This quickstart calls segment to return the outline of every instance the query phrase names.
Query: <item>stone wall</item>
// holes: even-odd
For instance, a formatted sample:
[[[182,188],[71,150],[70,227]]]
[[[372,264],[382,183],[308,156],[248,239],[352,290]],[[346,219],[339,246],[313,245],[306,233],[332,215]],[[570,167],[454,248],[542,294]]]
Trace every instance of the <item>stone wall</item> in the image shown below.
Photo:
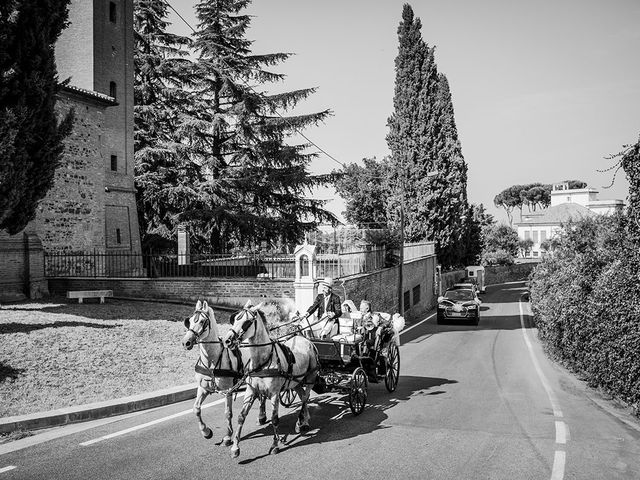
[[[104,118],[104,107],[98,106],[89,101],[83,101],[80,96],[62,92],[57,103],[57,109],[62,113],[74,108],[76,116],[73,131],[65,141],[65,150],[63,159],[55,174],[54,184],[37,208],[36,218],[30,225],[38,234],[45,249],[50,252],[61,251],[89,251],[95,249],[103,249],[105,244],[104,231],[104,182],[105,170],[101,155],[101,134]]]
[[[295,294],[293,280],[253,279],[211,279],[189,278],[180,279],[110,278],[54,278],[49,280],[49,288],[52,294],[65,296],[67,291],[74,290],[84,290],[111,289],[119,297],[191,301],[195,303],[198,299],[205,300],[213,304],[241,308],[249,299],[256,303],[263,301],[268,302],[277,302],[283,304],[292,304]]]
[[[362,299],[371,300],[373,310],[393,313],[398,311],[398,267],[392,267],[368,274],[363,274],[342,278],[344,286],[342,290],[338,289],[337,293],[344,299],[353,300],[357,308]],[[437,298],[434,288],[434,274],[436,262],[436,257],[432,256],[405,263],[403,271],[403,286],[405,309],[404,316],[408,319],[415,319],[430,308],[434,306]]]
[[[441,290],[439,293],[439,295],[443,294],[448,288],[457,283],[466,276],[466,270],[455,270],[441,274]]]
[[[528,263],[517,264],[506,266],[489,266],[485,267],[485,284],[487,285],[526,280],[531,272],[540,262],[532,262]]]

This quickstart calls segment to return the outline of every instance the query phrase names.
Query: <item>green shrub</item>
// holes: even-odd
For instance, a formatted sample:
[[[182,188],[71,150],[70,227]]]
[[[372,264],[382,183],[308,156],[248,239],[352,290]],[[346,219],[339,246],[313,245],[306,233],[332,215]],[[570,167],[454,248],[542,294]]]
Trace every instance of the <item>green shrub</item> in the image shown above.
[[[530,277],[531,305],[539,335],[548,353],[585,377],[591,386],[601,387],[636,406],[640,399],[640,330],[637,319],[640,309],[640,260],[637,247],[627,240],[627,220],[622,214],[613,216],[590,218],[565,225],[558,237],[554,239],[552,250],[534,270]]]

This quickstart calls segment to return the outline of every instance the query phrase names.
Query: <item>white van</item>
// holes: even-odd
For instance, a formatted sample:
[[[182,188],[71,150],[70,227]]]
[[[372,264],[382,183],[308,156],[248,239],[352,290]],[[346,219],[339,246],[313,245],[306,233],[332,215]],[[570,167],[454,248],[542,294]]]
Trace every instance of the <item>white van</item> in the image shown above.
[[[477,286],[479,292],[484,293],[485,291],[485,277],[484,279],[485,268],[482,266],[468,266],[465,268],[466,272],[466,276],[470,278],[475,278]]]

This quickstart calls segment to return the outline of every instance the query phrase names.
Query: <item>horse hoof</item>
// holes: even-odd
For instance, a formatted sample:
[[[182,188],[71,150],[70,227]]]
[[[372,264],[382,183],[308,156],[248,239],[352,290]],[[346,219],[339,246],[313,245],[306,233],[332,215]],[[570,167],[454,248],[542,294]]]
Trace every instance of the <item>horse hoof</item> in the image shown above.
[[[267,422],[267,418],[265,417],[263,418],[258,418],[257,425],[265,425]]]
[[[279,453],[279,447],[275,446],[274,446],[269,450],[269,454],[270,454],[274,455]]]
[[[231,446],[233,442],[232,442],[231,438],[227,437],[224,437],[222,441],[222,446],[223,444],[226,448],[227,447]]]
[[[202,432],[202,434],[205,439],[211,439],[213,435],[213,433],[211,429],[207,428]]]
[[[232,458],[236,458],[239,457],[240,451],[240,449],[239,448],[235,449],[232,448],[231,450],[231,454]]]
[[[299,428],[300,433],[305,433],[309,432],[310,428],[309,425],[301,425]]]

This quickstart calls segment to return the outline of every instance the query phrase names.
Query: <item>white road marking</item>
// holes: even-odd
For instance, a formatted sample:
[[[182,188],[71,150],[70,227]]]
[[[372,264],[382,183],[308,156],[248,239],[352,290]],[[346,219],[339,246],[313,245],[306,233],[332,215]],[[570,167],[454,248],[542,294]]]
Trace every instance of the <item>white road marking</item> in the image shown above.
[[[556,397],[546,377],[542,371],[536,357],[524,323],[524,315],[522,301],[519,302],[521,330],[536,372],[547,394],[556,418],[562,418],[563,416]],[[551,475],[551,480],[563,480],[566,461],[566,452],[561,450],[556,450]],[[566,444],[568,428],[564,421],[555,420],[556,438],[556,444]]]
[[[556,435],[556,443],[559,444],[566,444],[567,439],[566,430],[566,424],[562,421],[555,421]]]
[[[436,313],[434,312],[426,318],[419,322],[411,326],[406,329],[402,330],[399,334],[401,335],[408,332],[414,328],[418,326],[432,318]]]
[[[559,450],[555,451],[554,462],[552,471],[551,480],[563,480],[564,476],[564,472],[566,460],[566,452]]]
[[[182,412],[165,417],[160,418],[153,421],[103,436],[95,439],[80,443],[81,446],[87,446],[106,440],[130,433],[139,430],[185,415],[192,414],[194,410],[190,409]],[[222,398],[213,402],[203,405],[202,410],[219,404],[224,402],[226,398]]]
[[[9,466],[1,468],[0,469],[0,473],[4,473],[5,472],[10,471],[16,468],[16,466]]]

